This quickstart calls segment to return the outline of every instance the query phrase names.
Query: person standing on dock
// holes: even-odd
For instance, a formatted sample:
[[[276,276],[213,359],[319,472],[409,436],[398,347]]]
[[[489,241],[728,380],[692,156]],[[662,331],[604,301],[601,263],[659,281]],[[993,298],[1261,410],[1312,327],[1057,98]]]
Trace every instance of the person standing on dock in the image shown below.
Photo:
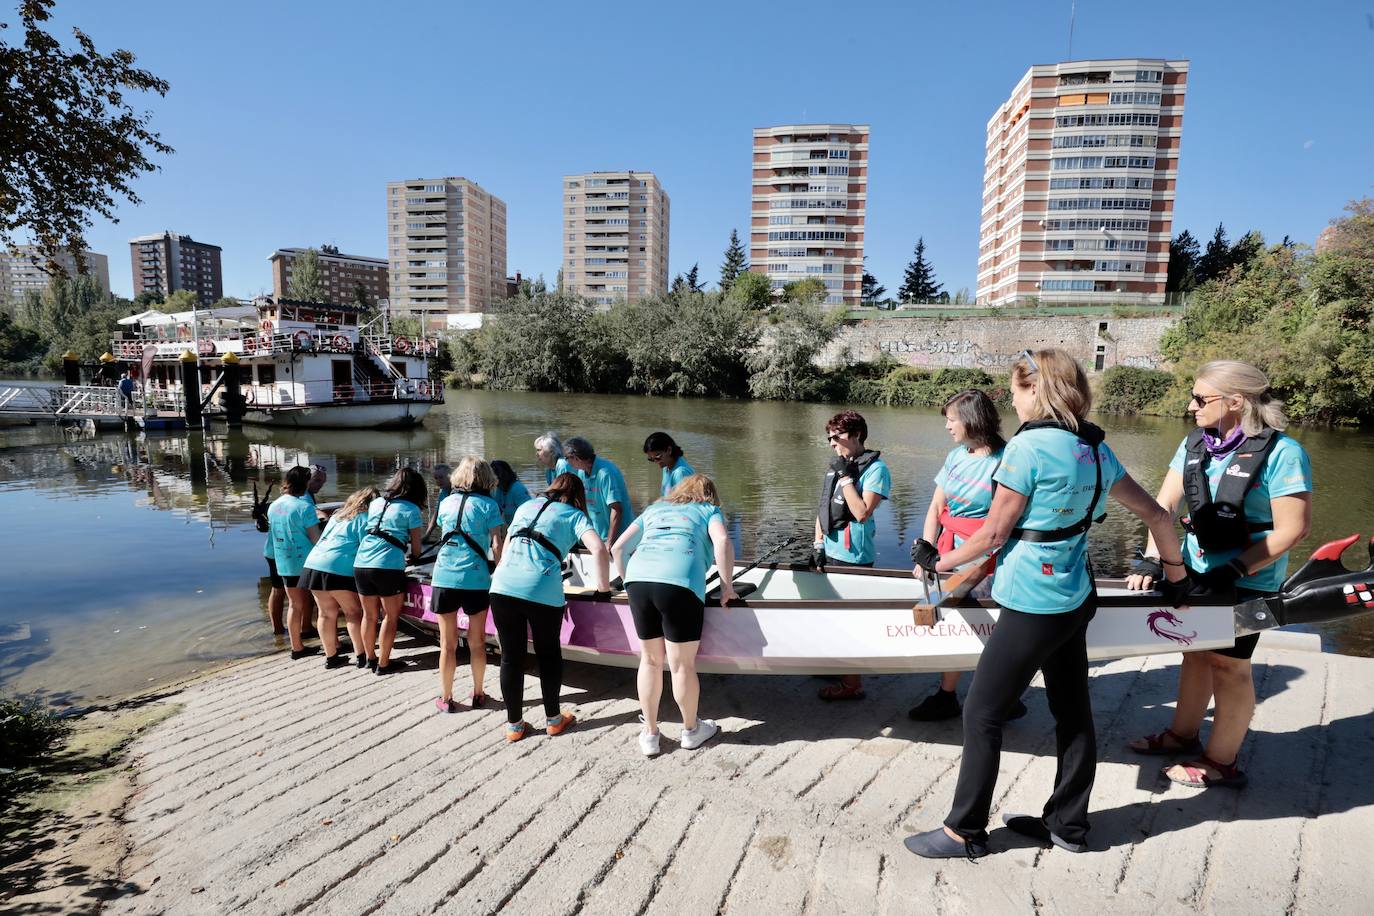
[[[431,472],[437,489],[437,494],[433,503],[434,511],[424,533],[422,540],[429,541],[437,527],[437,517],[439,508],[443,502],[453,492],[453,486],[451,478],[452,468],[446,463],[434,464]]]
[[[496,485],[491,495],[501,509],[504,524],[509,526],[516,510],[531,498],[528,489],[517,477],[511,465],[504,460],[496,459],[491,462],[490,466],[496,478]]]
[[[119,397],[120,410],[125,411],[133,408],[133,395],[135,387],[131,372],[127,370],[122,375],[117,385]]]
[[[570,470],[565,455],[563,444],[558,436],[552,431],[548,431],[534,439],[536,459],[544,470],[545,480],[545,486],[551,486],[555,477]]]
[[[668,433],[656,432],[646,438],[643,449],[648,461],[662,468],[660,492],[660,498],[666,498],[675,487],[696,472],[683,456],[683,451]]]
[[[440,640],[439,669],[442,693],[433,702],[440,713],[456,713],[459,707],[452,697],[458,647],[457,612],[461,609],[466,617],[472,679],[471,709],[485,705],[486,627],[492,569],[499,560],[504,523],[499,505],[488,495],[496,484],[496,476],[488,464],[476,456],[466,456],[451,481],[452,492],[438,508],[437,516],[442,535],[431,578],[433,593],[432,608],[439,620]],[[496,560],[488,559],[489,549]]]
[[[583,437],[571,437],[565,445],[568,466],[580,475],[585,485],[587,510],[597,534],[607,543],[612,543],[636,517],[624,476],[618,467],[606,458],[597,456],[592,443]]]
[[[368,523],[356,556],[354,574],[363,607],[363,635],[365,652],[369,657],[368,666],[379,675],[392,673],[404,667],[404,663],[390,659],[407,585],[405,570],[408,558],[412,563],[422,553],[421,536],[424,526],[424,510],[427,500],[427,488],[421,473],[408,466],[397,471],[388,482],[380,497],[373,500],[368,509]],[[376,648],[380,619],[380,651]]]
[[[876,555],[874,513],[891,491],[891,475],[879,452],[866,447],[868,428],[863,416],[851,409],[833,415],[826,425],[826,438],[834,454],[822,483],[813,549],[813,565],[823,572],[829,567],[873,567]],[[821,688],[818,696],[823,700],[859,700],[865,696],[860,675],[844,675],[837,683]]]
[[[311,591],[319,611],[319,632],[325,652],[325,667],[331,669],[345,667],[348,663],[346,658],[339,656],[337,624],[340,611],[344,614],[347,630],[356,652],[357,667],[364,667],[367,661],[362,633],[362,609],[354,576],[354,565],[359,544],[367,525],[367,507],[380,495],[375,487],[368,486],[352,494],[327,522],[322,534],[308,555],[299,585]]]
[[[320,535],[320,526],[314,502],[306,495],[312,472],[308,467],[296,466],[287,471],[283,481],[284,492],[272,504],[267,513],[275,568],[283,583],[289,605],[288,626],[292,659],[299,659],[315,653],[317,648],[306,649],[303,643],[303,632],[311,617],[311,599],[309,589],[300,586],[299,581],[307,557]]]
[[[517,510],[505,543],[501,562],[493,574],[490,592],[491,607],[501,649],[500,682],[507,713],[506,740],[513,742],[526,738],[530,728],[523,718],[524,668],[528,640],[532,638],[538,666],[547,733],[555,737],[574,725],[575,717],[560,710],[562,663],[560,634],[566,602],[563,589],[562,564],[569,550],[580,541],[590,552],[598,594],[610,598],[608,549],[588,519],[584,487],[579,477],[570,472],[559,475],[541,497],[528,501]]]
[[[1169,563],[1166,598],[1175,608],[1184,605],[1189,585],[1172,519],[1124,470],[1097,427],[1086,421],[1092,394],[1084,371],[1070,354],[1058,348],[1024,352],[1011,367],[1012,402],[1022,426],[1007,445],[994,479],[998,485],[985,523],[954,550],[944,553],[922,538],[913,549],[913,559],[923,569],[946,573],[996,553],[992,597],[1002,609],[980,657],[963,711],[963,753],[951,810],[943,826],[905,839],[909,851],[926,858],[975,858],[988,854],[986,829],[997,781],[1004,723],[1037,672],[1042,671],[1049,707],[1055,719],[1058,763],[1053,790],[1040,815],[1003,815],[1009,829],[1073,852],[1087,852],[1088,810],[1097,757],[1089,687],[1086,634],[1097,607],[1096,590],[1087,555],[1087,530],[1103,513],[1107,492],[1147,524]]]
[[[1312,477],[1309,458],[1300,443],[1282,432],[1288,424],[1280,402],[1270,395],[1268,378],[1254,366],[1234,360],[1208,362],[1198,369],[1189,406],[1198,427],[1178,446],[1156,500],[1173,517],[1181,503],[1187,503],[1185,554],[1190,576],[1230,604],[1278,593],[1286,577],[1288,551],[1309,532],[1311,520]],[[1164,768],[1166,778],[1191,788],[1243,787],[1248,779],[1235,765],[1256,705],[1251,659],[1260,635],[1237,636],[1233,648],[1182,654],[1178,698],[1171,724],[1161,732],[1130,742],[1129,747],[1140,755],[1187,756],[1186,762]],[[1151,539],[1127,586],[1146,590],[1161,578],[1163,563],[1158,546]],[[1205,750],[1198,736],[1208,707],[1214,701],[1213,723]]]

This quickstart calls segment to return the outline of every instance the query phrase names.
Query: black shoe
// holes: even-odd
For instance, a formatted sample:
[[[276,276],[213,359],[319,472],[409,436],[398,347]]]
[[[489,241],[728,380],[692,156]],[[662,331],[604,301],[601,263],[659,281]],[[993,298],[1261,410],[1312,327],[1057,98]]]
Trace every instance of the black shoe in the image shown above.
[[[391,658],[386,666],[378,666],[375,670],[376,675],[386,675],[395,673],[408,667],[408,663],[401,659]]]
[[[291,650],[291,656],[292,660],[298,660],[318,654],[321,649],[317,646],[309,646],[299,650]]]
[[[350,663],[348,658],[340,654],[336,654],[331,656],[326,657],[325,662],[326,669],[334,669],[348,666]]]
[[[987,855],[989,851],[985,840],[955,840],[949,837],[942,827],[929,831],[911,836],[902,841],[909,851],[925,858],[966,858],[971,860]]]
[[[375,657],[367,660],[367,668],[375,673],[378,671],[378,661]]]
[[[1052,844],[1073,853],[1086,853],[1089,848],[1086,843],[1072,843],[1061,838],[1049,830],[1042,819],[1030,815],[1004,814],[1002,818],[1005,825],[1014,832],[1037,840],[1047,846]]]
[[[369,661],[364,653],[358,653],[355,660],[356,667],[360,669],[368,667]]]
[[[1018,699],[1015,705],[1009,713],[1006,720],[1008,722],[1017,720],[1024,717],[1028,714],[1028,709],[1022,700]]]
[[[908,712],[909,718],[916,721],[941,721],[959,717],[961,713],[961,707],[954,691],[937,690]]]

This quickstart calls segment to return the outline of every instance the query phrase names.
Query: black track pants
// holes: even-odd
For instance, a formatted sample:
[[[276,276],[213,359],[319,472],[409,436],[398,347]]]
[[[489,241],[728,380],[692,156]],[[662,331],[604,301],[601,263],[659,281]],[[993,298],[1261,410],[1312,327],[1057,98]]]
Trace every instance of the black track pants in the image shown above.
[[[527,652],[527,631],[531,635],[539,669],[543,703],[546,716],[550,718],[558,716],[563,662],[560,647],[560,633],[563,608],[541,604],[523,599],[492,593],[490,597],[491,609],[501,649],[500,683],[509,723],[520,722],[523,716],[524,664]]]

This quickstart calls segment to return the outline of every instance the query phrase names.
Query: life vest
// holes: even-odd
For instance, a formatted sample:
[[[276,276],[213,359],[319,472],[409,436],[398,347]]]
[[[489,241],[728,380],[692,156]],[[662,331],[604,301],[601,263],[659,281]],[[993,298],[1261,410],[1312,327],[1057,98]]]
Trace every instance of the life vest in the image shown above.
[[[822,483],[818,509],[818,518],[822,521],[825,532],[836,531],[845,527],[846,546],[848,546],[848,525],[855,520],[838,485],[838,480],[844,473],[833,468],[829,468]],[[875,450],[866,450],[854,460],[858,471],[852,476],[856,492],[862,499],[861,478],[866,469],[878,459],[881,453]]]
[[[545,499],[544,503],[534,515],[529,524],[513,532],[512,536],[527,539],[540,546],[553,556],[560,564],[564,558],[564,554],[552,540],[536,529],[537,524],[544,511],[552,504],[553,500]]]
[[[436,557],[443,552],[451,541],[459,537],[465,542],[468,548],[486,564],[489,572],[494,571],[496,563],[489,558],[485,549],[462,528],[463,514],[467,499],[472,495],[469,491],[456,491],[462,494],[457,512],[457,523],[454,529],[446,533],[441,537]]]
[[[404,555],[408,549],[408,544],[386,531],[382,530],[381,526],[387,509],[392,499],[386,498],[382,509],[372,528],[368,529],[365,536],[373,536],[381,539],[396,549],[401,550]]]
[[[1250,533],[1272,529],[1272,522],[1249,521],[1244,515],[1245,495],[1258,484],[1259,476],[1282,433],[1266,427],[1260,434],[1244,439],[1233,454],[1230,462],[1220,478],[1214,495],[1206,472],[1212,458],[1206,447],[1203,428],[1192,431],[1185,440],[1184,493],[1189,513],[1182,521],[1184,528],[1193,533],[1203,551],[1219,551],[1245,548],[1251,541]]]
[[[1105,517],[1105,513],[1094,515],[1103,490],[1101,458],[1099,447],[1105,439],[1105,432],[1095,425],[1081,420],[1076,430],[1058,421],[1050,420],[1024,422],[1016,434],[1035,429],[1060,429],[1072,434],[1092,451],[1096,474],[1093,496],[1083,517],[1073,525],[1055,529],[1032,529],[1017,527],[1011,531],[1008,540],[1019,540],[1036,543],[1062,542],[1085,534],[1095,521],[1100,521]]]

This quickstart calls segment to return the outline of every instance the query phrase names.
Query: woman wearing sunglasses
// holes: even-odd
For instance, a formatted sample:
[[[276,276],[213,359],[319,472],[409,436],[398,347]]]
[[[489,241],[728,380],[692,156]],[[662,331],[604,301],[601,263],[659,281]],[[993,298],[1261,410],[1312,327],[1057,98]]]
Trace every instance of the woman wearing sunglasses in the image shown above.
[[[664,432],[655,432],[646,438],[643,448],[647,460],[662,468],[660,498],[666,498],[677,485],[696,473],[690,464],[685,460],[683,450],[678,446],[670,435]]]
[[[1243,362],[1225,360],[1206,363],[1198,370],[1189,407],[1198,426],[1178,447],[1156,501],[1172,514],[1186,502],[1184,559],[1194,580],[1234,602],[1277,593],[1286,576],[1288,551],[1309,531],[1312,483],[1309,458],[1299,443],[1281,432],[1287,424],[1281,403],[1270,396],[1268,379],[1260,370]],[[1235,763],[1256,705],[1251,660],[1259,634],[1238,637],[1233,648],[1183,654],[1176,709],[1170,727],[1128,745],[1140,754],[1186,756],[1188,761],[1164,768],[1169,780],[1191,787],[1242,787],[1248,780]],[[1146,590],[1160,578],[1163,560],[1152,538],[1127,587]],[[1212,698],[1216,699],[1213,724],[1205,750],[1198,733]]]
[[[912,557],[923,569],[947,572],[995,552],[997,565],[990,597],[1001,607],[996,626],[983,649],[963,709],[963,754],[951,810],[943,826],[905,840],[908,850],[928,858],[978,857],[988,853],[986,829],[998,777],[1003,727],[1017,701],[1039,670],[1056,727],[1057,764],[1053,790],[1040,815],[1003,815],[1009,829],[1074,852],[1086,851],[1089,797],[1095,776],[1096,752],[1087,663],[1086,630],[1096,611],[1096,591],[1087,558],[1087,534],[1094,520],[1101,517],[1108,493],[1147,523],[1166,558],[1167,600],[1181,606],[1189,587],[1171,517],[1124,470],[1097,427],[1086,421],[1092,397],[1085,373],[1071,354],[1057,348],[1024,353],[1011,367],[1012,403],[1022,425],[1007,444],[994,479],[998,485],[984,524],[955,549],[942,553],[926,540],[917,541]]]

